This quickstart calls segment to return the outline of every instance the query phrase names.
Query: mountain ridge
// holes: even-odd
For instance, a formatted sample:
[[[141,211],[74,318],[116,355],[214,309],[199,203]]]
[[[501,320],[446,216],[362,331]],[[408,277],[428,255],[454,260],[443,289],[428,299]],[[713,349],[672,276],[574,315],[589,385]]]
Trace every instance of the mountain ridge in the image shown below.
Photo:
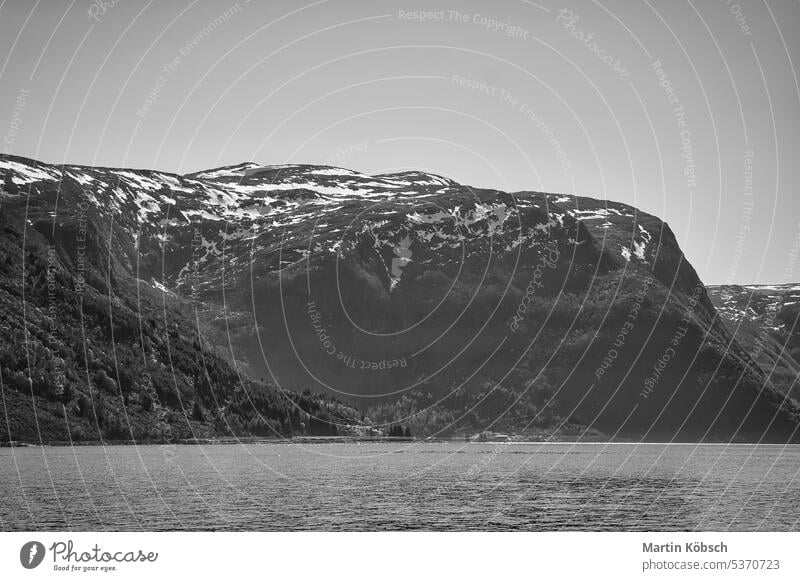
[[[796,384],[800,373],[800,330],[797,325],[800,314],[800,283],[780,283],[775,284],[741,285],[708,285],[709,293],[720,315],[725,319],[734,335],[748,350],[758,364],[780,391],[797,400],[800,396],[800,387]]]
[[[511,193],[461,185],[444,177],[417,171],[371,176],[332,166],[298,165],[262,166],[249,162],[179,176],[158,171],[49,166],[1,155],[4,209],[12,219],[27,221],[54,248],[66,273],[76,273],[76,238],[84,221],[95,234],[92,242],[106,259],[88,263],[88,285],[103,292],[138,278],[194,313],[199,334],[244,374],[346,400],[363,408],[369,424],[407,423],[415,434],[454,435],[487,429],[601,431],[619,438],[778,441],[796,438],[799,413],[796,403],[773,384],[721,320],[707,291],[666,223],[629,205],[581,196],[525,191]]]

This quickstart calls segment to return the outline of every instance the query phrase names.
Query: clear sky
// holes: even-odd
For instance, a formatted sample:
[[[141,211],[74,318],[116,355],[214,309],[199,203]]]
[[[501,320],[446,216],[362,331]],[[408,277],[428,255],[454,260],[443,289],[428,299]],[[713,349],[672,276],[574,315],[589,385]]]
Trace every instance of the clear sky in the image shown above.
[[[321,0],[314,2],[85,0],[67,1],[7,0],[0,5],[0,125],[3,151],[48,162],[152,168],[182,173],[245,161],[264,163],[329,163],[371,173],[413,168],[441,173],[468,185],[574,193],[631,203],[668,221],[705,283],[770,283],[800,280],[800,159],[800,72],[800,3],[785,1],[680,0],[531,2],[522,0],[448,2],[413,0],[405,2]]]

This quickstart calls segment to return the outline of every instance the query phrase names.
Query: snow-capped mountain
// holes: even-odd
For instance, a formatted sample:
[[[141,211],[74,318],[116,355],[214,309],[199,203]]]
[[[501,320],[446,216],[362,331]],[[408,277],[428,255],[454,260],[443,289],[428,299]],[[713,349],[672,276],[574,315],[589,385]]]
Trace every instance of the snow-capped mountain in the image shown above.
[[[294,389],[309,389],[355,402],[375,421],[409,420],[418,432],[437,434],[497,427],[519,431],[580,426],[618,435],[656,439],[786,439],[793,436],[799,412],[793,401],[785,399],[721,322],[703,286],[665,222],[625,204],[571,195],[475,189],[434,174],[415,172],[369,175],[329,166],[240,164],[184,175],[142,170],[49,165],[17,157],[1,156],[3,212],[24,231],[33,230],[54,248],[59,269],[96,292],[113,296],[146,286],[164,302],[190,310],[201,336],[245,373]]]
[[[60,191],[64,210],[72,203],[87,204],[104,219],[113,220],[120,235],[137,235],[141,254],[156,249],[168,256],[186,254],[185,237],[199,227],[204,230],[193,260],[200,286],[211,290],[219,281],[220,270],[213,266],[223,259],[231,263],[257,263],[271,273],[298,264],[312,254],[342,255],[368,235],[374,249],[386,258],[386,281],[390,291],[398,282],[390,271],[394,248],[409,236],[430,251],[460,249],[463,243],[492,240],[495,252],[529,248],[549,239],[555,231],[580,233],[578,225],[602,232],[628,223],[636,211],[624,205],[561,195],[537,194],[518,195],[472,190],[441,176],[417,172],[369,176],[341,168],[303,165],[262,166],[246,163],[182,176],[160,172],[67,166],[49,166],[17,158],[0,159],[0,170],[7,174],[6,198],[34,195],[55,203],[55,191]],[[641,222],[616,249],[616,259],[642,261],[653,257],[652,234]],[[188,285],[189,264],[176,271],[165,270],[164,286],[178,290]],[[51,206],[46,206],[47,213],[59,221]]]
[[[795,311],[799,309],[794,305],[800,305],[800,284],[793,283],[772,285],[708,285],[709,294],[721,315],[733,323],[745,322],[764,323],[768,330],[779,332],[788,332],[786,318],[779,315],[786,310]]]
[[[772,285],[731,285],[709,286],[708,292],[720,315],[726,322],[739,343],[743,345],[776,387],[796,399],[800,396],[800,386],[797,381],[800,376],[800,327],[797,322],[800,315],[800,284],[794,283]]]

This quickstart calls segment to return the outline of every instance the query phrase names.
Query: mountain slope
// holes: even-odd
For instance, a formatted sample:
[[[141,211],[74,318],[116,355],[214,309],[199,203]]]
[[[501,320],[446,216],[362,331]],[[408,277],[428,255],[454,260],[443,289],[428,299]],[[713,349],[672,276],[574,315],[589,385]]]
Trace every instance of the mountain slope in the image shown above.
[[[709,294],[722,318],[726,321],[730,330],[776,387],[796,400],[800,397],[800,387],[797,382],[800,372],[800,327],[797,320],[800,315],[800,284],[781,284],[777,285],[721,285],[708,287]]]
[[[103,215],[103,206],[76,200],[77,191],[64,182],[53,181],[54,170],[41,171],[15,161],[11,165],[22,173],[6,173],[0,208],[0,375],[2,387],[0,440],[39,442],[94,440],[125,440],[175,442],[183,439],[225,436],[279,436],[346,433],[360,423],[360,412],[331,398],[286,391],[245,378],[198,333],[191,302],[159,290],[159,285],[136,278],[124,249]],[[21,189],[32,174],[41,188],[33,193]],[[63,208],[54,225],[52,208]]]
[[[418,172],[371,176],[340,168],[301,165],[263,166],[247,163],[182,176],[160,172],[48,165],[9,156],[0,158],[4,180],[3,209],[52,241],[66,271],[78,272],[81,223],[92,224],[103,257],[85,271],[94,289],[123,293],[137,279],[167,300],[191,307],[201,341],[251,375],[285,387],[310,390],[358,404],[374,423],[405,422],[416,432],[441,435],[487,429],[516,431],[597,429],[610,435],[649,439],[783,441],[795,437],[799,411],[793,400],[785,398],[718,317],[701,281],[682,253],[668,225],[627,205],[590,198],[533,192],[506,192],[469,188],[440,176]]]

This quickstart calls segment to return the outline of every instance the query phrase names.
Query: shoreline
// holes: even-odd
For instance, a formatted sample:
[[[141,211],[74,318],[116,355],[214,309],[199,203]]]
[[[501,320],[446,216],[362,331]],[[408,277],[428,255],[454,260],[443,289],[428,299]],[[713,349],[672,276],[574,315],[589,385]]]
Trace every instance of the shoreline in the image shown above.
[[[568,444],[597,445],[718,446],[787,446],[800,444],[788,442],[784,443],[769,442],[683,441],[678,442],[656,441],[641,441],[630,439],[582,439],[575,437],[563,437],[544,439],[525,439],[510,441],[493,441],[467,440],[463,438],[350,437],[304,436],[291,438],[254,438],[184,439],[172,442],[119,440],[109,441],[82,441],[78,442],[60,441],[51,441],[37,443],[18,441],[0,442],[0,448],[89,447],[152,446],[218,446],[253,445],[331,444],[377,443],[381,444],[404,443],[425,443],[479,445],[562,445]]]

